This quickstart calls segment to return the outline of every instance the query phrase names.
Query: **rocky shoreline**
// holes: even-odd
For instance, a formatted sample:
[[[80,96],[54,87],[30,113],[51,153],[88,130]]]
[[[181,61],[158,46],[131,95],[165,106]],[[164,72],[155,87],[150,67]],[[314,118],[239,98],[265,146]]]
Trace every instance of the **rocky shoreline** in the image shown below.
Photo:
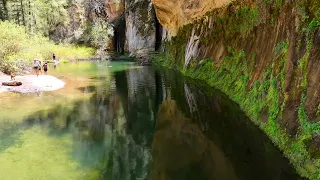
[[[49,75],[38,75],[40,76],[32,75],[26,75],[22,76],[16,76],[15,80],[23,83],[22,84],[21,86],[0,86],[0,93],[7,92],[14,92],[26,94],[27,93],[35,93],[43,91],[52,91],[60,89],[64,87],[65,86],[65,82],[53,76]],[[7,82],[11,81],[11,80],[10,76],[4,75],[0,75],[0,84],[3,82]]]

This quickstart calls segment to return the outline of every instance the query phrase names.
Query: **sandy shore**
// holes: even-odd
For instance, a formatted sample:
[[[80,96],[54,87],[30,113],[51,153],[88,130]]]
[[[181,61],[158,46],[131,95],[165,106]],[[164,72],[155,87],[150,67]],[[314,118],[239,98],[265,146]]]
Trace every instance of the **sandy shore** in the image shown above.
[[[52,91],[57,90],[65,86],[65,82],[64,82],[57,78],[53,76],[49,75],[39,75],[38,77],[35,75],[25,75],[23,76],[16,76],[16,81],[18,81],[23,82],[21,86],[14,87],[6,86],[0,86],[0,92],[0,93],[5,92],[9,92],[28,93],[33,93],[43,91]],[[0,78],[0,85],[4,82],[8,82],[11,80],[9,76],[5,75],[1,75]]]

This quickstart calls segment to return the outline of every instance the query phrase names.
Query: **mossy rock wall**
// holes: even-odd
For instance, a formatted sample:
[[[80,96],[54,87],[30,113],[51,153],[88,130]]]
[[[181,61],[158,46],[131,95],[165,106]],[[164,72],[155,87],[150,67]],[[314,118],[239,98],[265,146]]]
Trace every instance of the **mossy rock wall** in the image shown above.
[[[233,100],[237,102],[250,119],[262,129],[284,153],[294,165],[300,174],[311,179],[320,179],[320,156],[318,156],[320,148],[320,115],[320,34],[319,3],[315,0],[311,3],[302,1],[297,2],[278,0],[261,0],[251,1],[236,1],[227,7],[216,10],[188,25],[181,27],[178,34],[165,44],[166,53],[155,57],[154,60],[163,65],[180,70],[184,75],[203,80],[227,94]]]

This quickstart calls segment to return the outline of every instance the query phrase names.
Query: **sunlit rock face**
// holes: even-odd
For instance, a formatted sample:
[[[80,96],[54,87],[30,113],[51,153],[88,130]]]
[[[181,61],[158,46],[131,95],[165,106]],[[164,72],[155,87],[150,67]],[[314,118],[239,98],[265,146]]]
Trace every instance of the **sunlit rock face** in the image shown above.
[[[124,0],[105,0],[105,11],[108,16],[108,20],[110,21],[114,21],[116,19],[123,13],[124,13],[125,8],[124,7],[125,4]]]
[[[126,44],[125,49],[133,55],[142,56],[146,55],[149,51],[154,51],[156,38],[155,17],[152,8],[152,4],[151,0],[141,0],[131,1],[127,0],[126,3],[126,13],[125,17],[126,23]]]
[[[107,15],[109,22],[113,23],[115,27],[122,31],[125,26],[125,34],[117,35],[113,38],[120,39],[125,35],[125,41],[124,50],[135,56],[142,56],[146,55],[151,51],[155,51],[156,33],[155,20],[155,16],[151,0],[137,0],[133,1],[129,0],[105,0],[105,11]],[[121,26],[121,22],[125,22],[123,26]]]
[[[179,28],[180,27],[191,22],[196,19],[204,15],[211,10],[225,6],[232,2],[232,0],[178,0],[174,1],[170,0],[152,0],[156,10],[157,17],[161,24],[165,28],[169,31],[169,36],[175,36]]]

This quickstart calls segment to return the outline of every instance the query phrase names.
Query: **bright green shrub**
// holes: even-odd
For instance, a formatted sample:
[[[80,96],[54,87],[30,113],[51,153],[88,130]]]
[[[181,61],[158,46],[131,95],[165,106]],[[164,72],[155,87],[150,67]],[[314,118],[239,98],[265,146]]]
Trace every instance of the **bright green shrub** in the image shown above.
[[[14,72],[20,73],[23,71],[28,69],[34,59],[44,60],[48,60],[52,59],[52,54],[55,53],[58,59],[72,60],[79,59],[85,59],[90,57],[95,53],[94,49],[86,47],[81,47],[61,44],[57,45],[52,42],[47,38],[40,35],[34,35],[30,36],[26,33],[25,28],[6,21],[7,22],[0,22],[0,71],[7,73]]]

